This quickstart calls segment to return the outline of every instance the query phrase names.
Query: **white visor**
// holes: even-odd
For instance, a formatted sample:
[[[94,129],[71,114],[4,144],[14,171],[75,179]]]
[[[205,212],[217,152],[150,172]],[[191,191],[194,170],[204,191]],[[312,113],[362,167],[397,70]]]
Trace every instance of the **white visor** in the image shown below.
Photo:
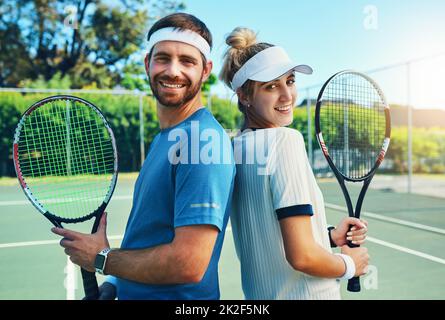
[[[191,45],[195,47],[203,54],[207,61],[210,61],[210,46],[206,40],[201,36],[197,33],[190,30],[184,30],[176,29],[172,27],[166,27],[158,30],[151,35],[148,44],[148,51],[150,52],[153,47],[159,42],[164,41],[176,41],[185,43]]]
[[[265,82],[271,81],[285,74],[290,71],[294,71],[306,74],[312,74],[313,71],[311,67],[307,65],[298,65],[293,62],[282,47],[277,46],[273,46],[258,53],[248,60],[235,74],[231,82],[232,88],[235,91],[243,85],[249,79],[254,81]]]

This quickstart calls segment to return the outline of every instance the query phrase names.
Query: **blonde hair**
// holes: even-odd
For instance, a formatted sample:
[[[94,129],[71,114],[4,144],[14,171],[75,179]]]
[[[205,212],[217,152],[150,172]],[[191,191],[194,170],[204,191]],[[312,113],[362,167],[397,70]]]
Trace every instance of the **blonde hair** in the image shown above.
[[[267,43],[257,42],[257,36],[255,32],[249,28],[237,27],[226,37],[226,44],[230,47],[225,51],[223,66],[219,75],[219,79],[223,81],[227,86],[231,88],[231,82],[235,74],[248,60],[261,51],[273,46],[272,44]],[[250,80],[247,80],[240,89],[246,96],[250,96],[253,94],[254,82]],[[239,100],[238,105],[239,109],[244,115],[246,118],[246,107]]]
[[[218,77],[229,87],[231,87],[231,82],[236,72],[253,56],[263,50],[273,46],[273,45],[266,43],[261,43],[257,42],[257,36],[255,32],[249,28],[237,27],[226,37],[226,43],[229,47],[224,54],[224,61],[222,69]]]

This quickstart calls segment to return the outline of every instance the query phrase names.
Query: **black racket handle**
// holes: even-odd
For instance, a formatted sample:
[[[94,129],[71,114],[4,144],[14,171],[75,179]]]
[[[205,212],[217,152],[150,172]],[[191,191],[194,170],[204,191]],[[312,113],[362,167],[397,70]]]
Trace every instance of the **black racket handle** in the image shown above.
[[[350,292],[359,292],[361,291],[360,278],[360,277],[356,276],[358,277],[354,277],[348,280],[347,290]],[[359,245],[356,245],[348,243],[348,246],[352,248],[357,247],[359,247]]]
[[[350,292],[360,292],[361,290],[360,279],[359,277],[355,277],[348,280],[347,290]]]
[[[97,300],[99,297],[99,290],[96,276],[94,272],[90,272],[82,268],[81,269],[85,296],[84,300]],[[105,202],[99,207],[98,212],[99,214],[97,215],[91,231],[92,234],[96,233],[102,216],[104,212],[105,208],[107,204]]]
[[[90,272],[82,268],[81,269],[83,283],[85,295],[85,300],[97,300],[99,297],[99,290],[97,280],[94,272]]]
[[[361,291],[360,278],[358,277],[354,277],[348,280],[347,290],[350,292],[359,292]],[[356,248],[361,246],[354,244],[350,241],[348,241],[348,246],[351,248]],[[349,227],[351,228],[354,226],[352,225]]]

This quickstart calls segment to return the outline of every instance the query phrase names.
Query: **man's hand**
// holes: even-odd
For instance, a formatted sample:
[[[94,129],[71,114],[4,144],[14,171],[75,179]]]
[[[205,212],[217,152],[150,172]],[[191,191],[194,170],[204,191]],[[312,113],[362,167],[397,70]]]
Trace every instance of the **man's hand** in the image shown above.
[[[102,217],[96,233],[92,234],[85,234],[66,229],[58,228],[55,227],[51,229],[52,232],[63,237],[59,244],[65,249],[65,253],[69,256],[71,261],[88,271],[95,272],[94,264],[96,255],[105,248],[109,248],[109,243],[106,234],[107,215],[105,211]]]
[[[114,285],[108,282],[103,282],[101,286],[99,288],[99,295],[98,300],[115,300],[117,295],[116,288]],[[86,300],[85,296],[82,300]]]
[[[349,217],[343,219],[335,229],[331,231],[331,238],[335,244],[339,247],[346,245],[348,241],[352,241],[353,244],[360,245],[364,244],[366,239],[368,222],[366,220]],[[354,226],[350,229],[351,224]]]

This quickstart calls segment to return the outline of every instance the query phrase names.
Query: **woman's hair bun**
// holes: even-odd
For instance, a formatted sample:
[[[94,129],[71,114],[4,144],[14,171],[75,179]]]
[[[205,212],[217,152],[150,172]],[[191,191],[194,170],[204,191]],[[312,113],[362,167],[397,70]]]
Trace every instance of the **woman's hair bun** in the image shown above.
[[[226,40],[226,44],[233,48],[238,50],[242,50],[256,43],[257,43],[257,37],[256,33],[252,30],[248,28],[241,27],[237,27],[227,36]]]

